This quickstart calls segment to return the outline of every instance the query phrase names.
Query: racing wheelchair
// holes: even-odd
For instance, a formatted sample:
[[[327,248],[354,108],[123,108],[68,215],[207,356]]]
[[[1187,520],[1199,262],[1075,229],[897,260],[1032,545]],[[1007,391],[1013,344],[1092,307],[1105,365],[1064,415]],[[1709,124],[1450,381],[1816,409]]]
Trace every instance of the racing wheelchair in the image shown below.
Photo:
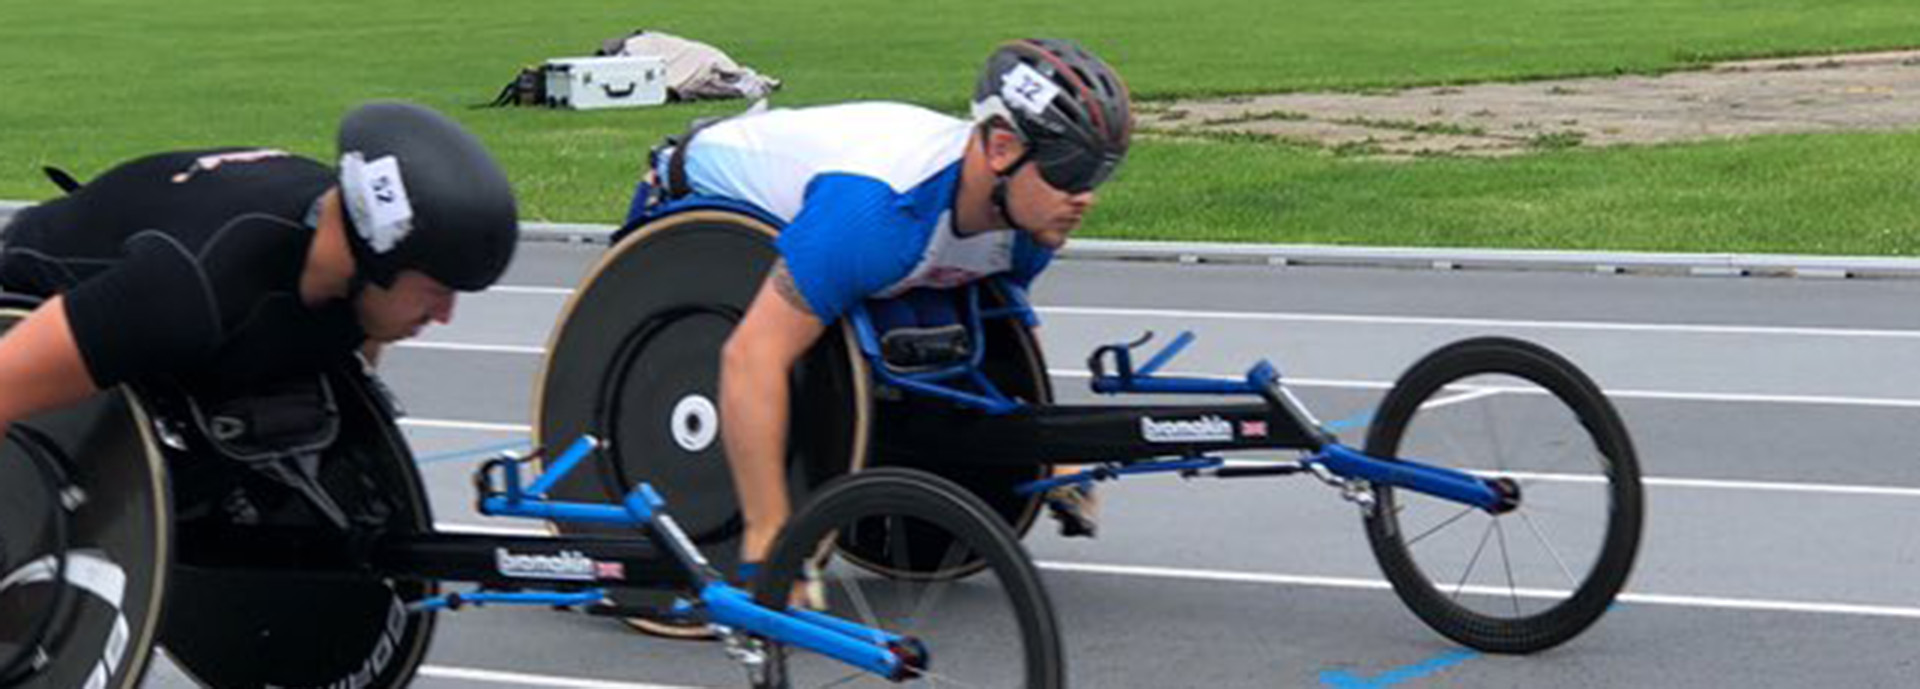
[[[127,689],[138,687],[158,646],[194,681],[208,687],[398,687],[410,683],[426,654],[438,613],[470,607],[528,605],[623,617],[643,612],[622,602],[658,592],[671,614],[715,627],[756,688],[823,686],[867,675],[895,683],[1046,688],[1063,687],[1065,673],[1051,604],[1013,532],[965,489],[912,471],[868,472],[818,486],[754,582],[730,582],[692,547],[653,487],[639,482],[607,500],[574,501],[549,492],[608,447],[603,440],[582,436],[557,454],[503,455],[482,463],[473,476],[480,513],[599,527],[595,536],[489,536],[436,532],[424,487],[384,388],[356,357],[322,374],[238,392],[176,381],[115,388],[72,408],[16,422],[0,447],[0,687]],[[826,543],[875,521],[938,534],[954,543],[952,557],[983,561],[999,587],[964,591],[949,586],[869,593],[848,616],[788,604]],[[0,331],[26,317],[35,301],[0,295]],[[447,582],[472,584],[455,592],[441,588]],[[942,600],[965,606],[949,616]]]
[[[1239,397],[1234,403],[1109,405],[1057,404],[1033,326],[1038,320],[1019,289],[990,280],[965,289],[868,302],[832,327],[794,372],[788,475],[796,493],[840,473],[903,465],[937,473],[977,494],[1015,531],[1028,531],[1049,488],[1155,473],[1201,478],[1314,477],[1358,506],[1372,551],[1390,586],[1421,620],[1452,640],[1491,652],[1530,653],[1561,644],[1594,624],[1624,587],[1637,552],[1645,508],[1635,451],[1620,417],[1595,384],[1567,360],[1535,344],[1489,336],[1446,345],[1416,362],[1395,382],[1367,423],[1364,449],[1349,447],[1306,409],[1273,366],[1263,361],[1237,377],[1168,376],[1161,371],[1194,338],[1185,333],[1155,355],[1138,352],[1145,340],[1099,347],[1087,361],[1096,393]],[[640,211],[619,232],[560,314],[536,396],[537,439],[600,433],[617,440],[595,476],[583,474],[555,489],[579,499],[599,499],[642,479],[698,503],[682,517],[693,541],[715,561],[734,559],[742,527],[727,465],[717,440],[718,354],[774,260],[779,219],[749,204],[695,196]],[[880,525],[836,538],[835,552],[850,565],[823,571],[858,582],[865,572],[896,581],[948,580],[973,575],[983,563],[949,556],[938,536]],[[1057,464],[1086,466],[1076,474],[1052,477]],[[1265,456],[1227,458],[1220,453],[1245,451]]]

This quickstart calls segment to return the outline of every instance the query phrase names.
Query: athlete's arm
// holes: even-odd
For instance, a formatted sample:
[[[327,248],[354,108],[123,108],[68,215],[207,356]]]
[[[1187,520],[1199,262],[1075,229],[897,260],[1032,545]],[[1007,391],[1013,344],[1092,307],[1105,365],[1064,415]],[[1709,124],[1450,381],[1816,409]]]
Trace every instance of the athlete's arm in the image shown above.
[[[826,325],[812,313],[783,262],[776,264],[723,349],[720,378],[722,437],[741,503],[745,527],[742,548],[743,562],[762,562],[791,510],[785,478],[785,451],[788,433],[790,374],[794,364],[823,333]]]
[[[37,413],[77,403],[97,391],[80,351],[67,318],[64,298],[56,296],[44,304],[0,338],[0,433],[13,421]]]

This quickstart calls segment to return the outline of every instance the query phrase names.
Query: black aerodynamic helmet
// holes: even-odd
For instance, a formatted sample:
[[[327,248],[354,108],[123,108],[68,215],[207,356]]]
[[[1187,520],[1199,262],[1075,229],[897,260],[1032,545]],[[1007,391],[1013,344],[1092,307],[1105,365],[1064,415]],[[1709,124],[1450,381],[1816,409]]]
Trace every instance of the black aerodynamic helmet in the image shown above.
[[[519,233],[516,203],[507,177],[479,140],[450,118],[422,106],[398,102],[376,102],[359,107],[343,118],[338,136],[341,196],[351,227],[348,236],[362,278],[388,288],[400,270],[415,269],[458,291],[477,291],[492,285],[504,272],[514,253]]]
[[[985,125],[1001,119],[1026,142],[1030,159],[1038,166],[1045,181],[1057,188],[1075,193],[1090,190],[1106,180],[1126,157],[1133,125],[1128,87],[1109,65],[1074,41],[1061,39],[1025,39],[1005,42],[991,54],[981,75],[972,102],[973,121]]]

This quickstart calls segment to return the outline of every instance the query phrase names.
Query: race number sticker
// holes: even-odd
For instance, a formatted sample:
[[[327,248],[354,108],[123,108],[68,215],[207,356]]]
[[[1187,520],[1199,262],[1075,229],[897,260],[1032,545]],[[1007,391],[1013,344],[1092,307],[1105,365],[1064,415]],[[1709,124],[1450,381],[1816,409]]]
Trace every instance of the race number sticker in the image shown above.
[[[388,155],[367,163],[358,151],[343,155],[341,162],[343,191],[357,231],[377,254],[389,251],[412,230],[413,212],[397,158]]]
[[[1061,91],[1059,86],[1026,63],[1020,63],[1005,73],[1002,78],[1001,96],[1004,101],[1037,116],[1043,113],[1051,102]]]

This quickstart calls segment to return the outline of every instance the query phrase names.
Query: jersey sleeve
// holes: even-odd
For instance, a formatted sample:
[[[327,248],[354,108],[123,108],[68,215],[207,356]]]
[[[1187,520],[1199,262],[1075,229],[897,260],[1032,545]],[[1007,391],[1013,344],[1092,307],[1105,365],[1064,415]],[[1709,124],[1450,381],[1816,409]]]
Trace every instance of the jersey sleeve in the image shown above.
[[[103,388],[152,374],[181,370],[205,363],[217,349],[224,331],[210,284],[192,253],[176,241],[155,231],[137,235],[127,243],[128,255],[123,261],[67,291],[64,296],[66,314],[81,354],[96,387]]]
[[[807,187],[804,205],[776,242],[788,269],[813,314],[824,323],[831,323],[859,302],[905,277],[913,268],[925,246],[927,222],[916,216],[912,202],[879,180],[856,174],[834,173],[817,176]]]

